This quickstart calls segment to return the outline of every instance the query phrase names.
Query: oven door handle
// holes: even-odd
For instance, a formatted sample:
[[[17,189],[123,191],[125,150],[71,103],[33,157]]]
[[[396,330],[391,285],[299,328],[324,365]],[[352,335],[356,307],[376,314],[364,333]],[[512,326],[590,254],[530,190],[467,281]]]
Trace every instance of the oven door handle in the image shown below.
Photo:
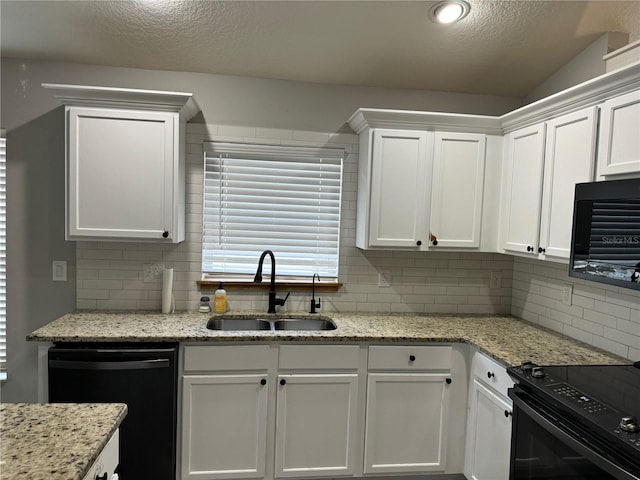
[[[529,405],[520,396],[520,392],[514,389],[509,396],[513,401],[514,409],[519,409],[541,427],[581,455],[606,472],[612,475],[617,479],[622,480],[640,480],[640,478],[631,473],[626,471],[598,453],[583,444],[550,421]]]

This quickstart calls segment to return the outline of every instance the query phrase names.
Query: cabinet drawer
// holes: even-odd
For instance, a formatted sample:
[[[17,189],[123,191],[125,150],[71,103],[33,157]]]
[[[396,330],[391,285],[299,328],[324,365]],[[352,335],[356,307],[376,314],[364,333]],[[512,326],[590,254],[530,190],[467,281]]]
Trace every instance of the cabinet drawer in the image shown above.
[[[98,478],[111,478],[119,462],[119,430],[116,430],[93,464],[84,478],[84,480],[94,480]]]
[[[235,345],[233,346],[189,346],[185,347],[184,363],[184,371],[232,371],[255,370],[267,370],[269,365],[269,346],[265,345]]]
[[[371,346],[369,349],[368,370],[449,370],[451,367],[451,346]]]
[[[279,358],[279,368],[284,369],[333,370],[352,370],[358,368],[359,347],[355,345],[286,345],[280,347]]]
[[[512,387],[514,383],[507,373],[506,368],[496,361],[486,355],[479,352],[474,352],[472,359],[472,377],[477,379],[486,385],[492,390],[507,398],[507,389]]]

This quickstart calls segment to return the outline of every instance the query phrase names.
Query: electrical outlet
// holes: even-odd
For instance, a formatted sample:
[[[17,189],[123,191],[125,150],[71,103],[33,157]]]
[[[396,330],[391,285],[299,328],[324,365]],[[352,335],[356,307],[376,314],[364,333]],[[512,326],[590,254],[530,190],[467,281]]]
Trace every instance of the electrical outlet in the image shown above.
[[[391,278],[390,271],[388,270],[380,270],[379,273],[378,287],[389,287],[391,283]]]
[[[490,273],[490,288],[500,288],[501,286],[502,272],[497,272],[495,271]]]
[[[572,304],[572,292],[573,286],[569,284],[562,286],[562,302],[564,305],[571,306]]]
[[[164,264],[157,263],[153,264],[143,264],[143,280],[145,283],[156,282],[160,282],[162,279],[162,275],[164,268]]]

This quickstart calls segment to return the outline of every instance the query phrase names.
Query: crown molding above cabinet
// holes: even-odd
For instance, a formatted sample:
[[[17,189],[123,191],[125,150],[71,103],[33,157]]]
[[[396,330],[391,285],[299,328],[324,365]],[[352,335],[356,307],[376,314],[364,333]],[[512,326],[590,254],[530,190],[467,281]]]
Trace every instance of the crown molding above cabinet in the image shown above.
[[[381,128],[495,134],[500,135],[590,106],[595,106],[608,99],[640,88],[640,61],[625,67],[605,74],[499,116],[490,116],[422,111],[369,108],[359,108],[347,121],[355,133],[359,134],[368,128]]]
[[[194,98],[192,93],[109,87],[43,83],[42,86],[47,89],[65,106],[71,106],[117,108],[125,108],[178,113],[187,122],[193,118],[200,110]]]
[[[506,133],[588,107],[597,105],[608,99],[640,88],[640,61],[624,68],[610,72],[567,89],[505,114],[499,118],[504,132]]]
[[[470,133],[503,134],[500,117],[477,115],[435,112],[366,108],[360,108],[349,118],[348,123],[358,135],[368,128],[384,128],[455,132]]]

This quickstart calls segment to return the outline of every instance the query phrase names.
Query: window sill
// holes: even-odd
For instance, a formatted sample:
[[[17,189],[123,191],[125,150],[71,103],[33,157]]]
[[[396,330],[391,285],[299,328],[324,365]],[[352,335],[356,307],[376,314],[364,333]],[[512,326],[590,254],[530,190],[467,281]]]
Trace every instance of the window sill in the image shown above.
[[[237,289],[262,289],[269,288],[270,284],[268,280],[258,283],[252,281],[230,280],[219,279],[219,280],[210,279],[206,280],[200,280],[196,281],[201,291],[206,290],[216,290],[221,281],[225,288],[230,287]],[[312,288],[312,282],[305,280],[298,281],[290,280],[280,281],[276,280],[276,287],[292,290],[307,290]],[[337,291],[344,285],[340,282],[334,281],[315,281],[315,287],[316,291]]]

